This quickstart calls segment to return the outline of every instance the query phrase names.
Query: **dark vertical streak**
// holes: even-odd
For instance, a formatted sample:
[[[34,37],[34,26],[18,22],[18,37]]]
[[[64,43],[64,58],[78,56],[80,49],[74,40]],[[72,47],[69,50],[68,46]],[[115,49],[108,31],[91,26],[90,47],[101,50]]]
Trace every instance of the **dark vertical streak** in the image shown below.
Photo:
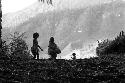
[[[2,34],[2,30],[1,32],[2,28],[2,23],[1,25],[2,19],[2,10],[1,5],[2,7],[1,0],[0,1],[0,49],[2,46],[2,38],[1,40]]]

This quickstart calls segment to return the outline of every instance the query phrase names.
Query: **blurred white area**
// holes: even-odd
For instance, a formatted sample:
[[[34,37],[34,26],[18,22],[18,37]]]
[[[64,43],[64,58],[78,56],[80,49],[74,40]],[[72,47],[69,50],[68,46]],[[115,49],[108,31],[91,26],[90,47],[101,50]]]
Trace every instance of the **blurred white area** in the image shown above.
[[[3,28],[7,28],[9,27],[13,28],[22,23],[36,16],[41,13],[46,13],[50,11],[58,12],[59,11],[67,9],[79,9],[88,7],[93,5],[109,3],[115,0],[53,0],[53,6],[51,5],[47,5],[47,3],[38,2],[37,0],[2,0],[2,8],[3,14],[6,14],[5,15],[5,16],[3,15],[3,18],[2,24]],[[5,13],[9,13],[10,14],[7,14]],[[104,18],[106,17],[104,16],[103,16]],[[119,1],[121,0],[116,0]],[[80,30],[79,32],[81,32]]]
[[[88,6],[97,4],[108,3],[116,0],[52,0],[53,2],[53,6],[54,8],[59,10],[64,9],[68,9],[66,8],[71,9],[76,8],[80,8],[83,7],[81,8]],[[34,4],[35,3],[39,1],[37,0],[2,0],[2,6],[3,14],[10,13],[25,9],[27,7]],[[50,9],[51,8],[46,9],[45,7],[48,5],[43,4],[45,5],[41,4],[43,5],[46,10]],[[37,5],[39,5],[38,3]]]
[[[25,8],[37,1],[38,0],[2,0],[2,9],[3,13],[2,11],[3,14],[13,12],[15,12]]]
[[[74,53],[76,53],[76,59],[82,59],[94,57],[97,57],[96,52],[96,47],[98,46],[98,42],[97,42],[87,45],[81,49],[77,49],[73,50],[70,48],[70,44],[61,52],[63,53],[59,55],[58,54],[57,59],[68,59],[66,60],[73,59],[70,57],[74,57],[71,55]]]

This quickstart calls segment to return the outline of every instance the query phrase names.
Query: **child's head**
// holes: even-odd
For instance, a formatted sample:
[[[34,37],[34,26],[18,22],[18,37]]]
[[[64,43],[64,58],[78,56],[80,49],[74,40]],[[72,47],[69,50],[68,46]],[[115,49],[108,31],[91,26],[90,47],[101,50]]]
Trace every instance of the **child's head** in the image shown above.
[[[71,54],[74,56],[77,54],[75,53]]]
[[[33,38],[35,38],[35,39],[39,37],[39,32],[38,34],[37,32],[33,34]]]

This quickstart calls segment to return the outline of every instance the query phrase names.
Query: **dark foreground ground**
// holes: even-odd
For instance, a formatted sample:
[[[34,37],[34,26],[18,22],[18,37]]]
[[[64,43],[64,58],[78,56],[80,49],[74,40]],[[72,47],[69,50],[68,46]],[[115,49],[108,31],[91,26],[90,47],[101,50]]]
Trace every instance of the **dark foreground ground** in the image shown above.
[[[29,60],[25,61],[13,60],[0,60],[0,83],[77,83],[75,82],[80,83],[125,83],[125,57],[123,56],[121,57],[120,55],[114,56],[116,55],[110,55],[110,57],[108,56],[103,56],[99,58],[83,59],[79,59],[75,61],[63,60],[58,60],[54,62],[55,61],[49,60]]]

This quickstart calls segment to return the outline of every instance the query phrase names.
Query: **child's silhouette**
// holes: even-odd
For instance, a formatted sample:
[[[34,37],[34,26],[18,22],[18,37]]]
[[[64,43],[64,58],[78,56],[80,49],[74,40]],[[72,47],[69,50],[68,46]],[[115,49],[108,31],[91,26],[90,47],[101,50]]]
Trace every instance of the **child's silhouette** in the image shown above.
[[[76,53],[71,54],[73,55],[72,59],[75,60],[76,60]]]
[[[33,59],[37,58],[36,57],[36,55],[38,60],[39,58],[39,51],[38,46],[41,50],[42,52],[43,50],[38,44],[37,37],[38,39],[39,35],[37,32],[33,34],[33,39],[34,37],[33,42],[33,46],[31,47],[31,51],[34,56]]]

